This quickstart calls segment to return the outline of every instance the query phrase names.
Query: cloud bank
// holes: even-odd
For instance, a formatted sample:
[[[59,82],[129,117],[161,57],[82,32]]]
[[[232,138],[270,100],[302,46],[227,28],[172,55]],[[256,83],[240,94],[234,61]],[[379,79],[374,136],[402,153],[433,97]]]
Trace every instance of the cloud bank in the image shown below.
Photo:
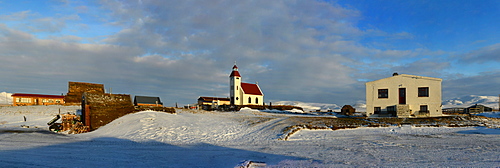
[[[81,81],[103,83],[115,93],[160,96],[167,105],[195,103],[198,96],[229,96],[229,76],[233,63],[237,62],[245,82],[258,82],[265,95],[266,102],[286,100],[309,102],[344,104],[354,104],[364,99],[364,82],[388,77],[394,72],[445,78],[443,94],[452,97],[466,94],[495,95],[481,89],[498,90],[498,69],[486,70],[482,73],[467,75],[451,71],[466,62],[479,65],[486,61],[500,62],[494,55],[498,55],[500,46],[496,44],[476,49],[465,54],[430,50],[423,46],[412,49],[389,47],[391,41],[405,42],[413,39],[417,36],[406,31],[388,32],[375,28],[364,29],[357,26],[363,20],[363,13],[355,9],[345,7],[333,2],[281,0],[275,1],[230,1],[226,0],[204,1],[191,0],[177,1],[152,0],[148,1],[102,1],[98,3],[74,5],[75,12],[64,16],[47,16],[28,10],[0,16],[0,20],[9,20],[7,24],[0,24],[0,75],[7,79],[0,87],[9,92],[24,92],[58,94],[67,92],[67,81]],[[364,39],[375,37],[384,37],[375,43],[367,43]],[[84,33],[100,31],[107,34],[90,37]],[[29,22],[29,28],[15,29]],[[488,76],[489,82],[477,80]],[[100,16],[91,15],[99,10]],[[93,17],[92,22],[83,22]]]

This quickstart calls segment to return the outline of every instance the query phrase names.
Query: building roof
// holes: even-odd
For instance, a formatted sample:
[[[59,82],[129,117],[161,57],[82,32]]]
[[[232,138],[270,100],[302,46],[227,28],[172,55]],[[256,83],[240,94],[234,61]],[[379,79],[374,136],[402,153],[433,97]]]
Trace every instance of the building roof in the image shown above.
[[[160,99],[159,97],[140,96],[135,96],[134,99],[134,104],[158,104],[163,105],[163,104]]]
[[[402,74],[398,74],[400,75],[396,75],[389,77],[373,81],[367,82],[365,83],[371,83],[380,81],[385,80],[399,78],[405,78],[416,79],[420,79],[436,81],[442,81],[442,79],[440,78],[427,77],[414,75]]]
[[[230,99],[228,98],[211,97],[199,97],[199,101],[201,99],[204,101],[210,101],[210,102],[215,100],[224,101],[230,101]]]
[[[237,77],[241,77],[241,76],[238,71],[238,66],[237,68],[236,63],[233,67],[233,71],[231,72],[230,77],[236,76]]]
[[[259,95],[263,95],[263,94],[258,85],[256,84],[245,83],[241,83],[241,86],[245,94]]]
[[[230,77],[236,76],[237,77],[241,77],[240,73],[236,70],[237,71],[233,70],[230,75]]]
[[[15,97],[34,97],[49,98],[65,98],[65,96],[61,95],[51,95],[35,94],[31,94],[19,93],[15,93],[10,96]]]
[[[476,105],[473,105],[467,108],[481,108],[479,107],[489,108],[489,107],[479,104],[474,104]]]

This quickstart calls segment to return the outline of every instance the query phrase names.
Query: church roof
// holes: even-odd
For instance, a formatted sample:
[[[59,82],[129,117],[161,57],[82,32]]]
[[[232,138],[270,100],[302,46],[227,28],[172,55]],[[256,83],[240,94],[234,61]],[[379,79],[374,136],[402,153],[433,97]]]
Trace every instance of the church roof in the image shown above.
[[[241,77],[241,76],[238,71],[232,71],[231,75],[229,76],[231,77],[236,76],[237,77]]]
[[[259,95],[263,95],[263,94],[258,85],[256,84],[245,83],[241,83],[241,86],[245,94]]]

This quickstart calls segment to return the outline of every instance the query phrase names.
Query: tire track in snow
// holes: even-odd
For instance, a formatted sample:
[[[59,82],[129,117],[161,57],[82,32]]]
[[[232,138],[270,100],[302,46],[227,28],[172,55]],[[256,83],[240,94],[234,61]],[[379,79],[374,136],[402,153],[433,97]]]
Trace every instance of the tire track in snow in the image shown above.
[[[257,141],[256,142],[264,140],[268,140],[277,139],[281,136],[281,131],[287,126],[288,126],[284,121],[288,120],[291,117],[279,117],[281,118],[276,118],[271,120],[256,124],[250,127],[251,131],[248,131],[243,137],[249,138],[251,142]],[[254,138],[250,139],[249,137],[258,137],[263,139],[256,139]]]

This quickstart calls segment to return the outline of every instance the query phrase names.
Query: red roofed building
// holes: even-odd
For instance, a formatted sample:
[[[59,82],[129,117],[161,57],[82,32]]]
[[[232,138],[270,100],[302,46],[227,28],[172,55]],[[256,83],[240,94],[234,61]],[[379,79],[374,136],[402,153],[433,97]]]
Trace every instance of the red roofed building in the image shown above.
[[[231,73],[229,77],[230,77],[230,98],[231,104],[236,105],[262,105],[264,102],[264,95],[258,84],[244,83],[241,82],[242,78],[240,74],[236,65],[234,65]]]
[[[40,105],[63,105],[65,96],[59,95],[51,95],[33,94],[15,93],[12,95],[13,99],[13,106],[21,106]]]

